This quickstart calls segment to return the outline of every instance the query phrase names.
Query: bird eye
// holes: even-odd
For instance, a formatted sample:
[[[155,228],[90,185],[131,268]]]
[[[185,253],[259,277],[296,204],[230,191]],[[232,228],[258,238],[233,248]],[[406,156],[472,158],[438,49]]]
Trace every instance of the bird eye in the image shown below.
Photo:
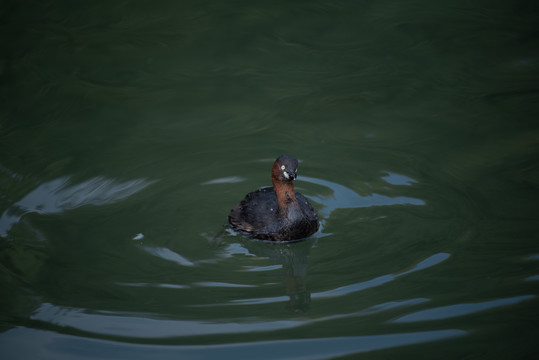
[[[285,170],[286,166],[285,168],[285,165],[281,165],[281,170]]]

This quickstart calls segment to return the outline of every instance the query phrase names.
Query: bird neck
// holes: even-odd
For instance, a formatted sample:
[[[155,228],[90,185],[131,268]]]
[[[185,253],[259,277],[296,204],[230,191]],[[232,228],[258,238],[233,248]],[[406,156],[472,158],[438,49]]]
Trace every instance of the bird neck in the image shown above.
[[[297,206],[297,200],[295,196],[294,187],[293,182],[283,182],[273,179],[273,185],[277,198],[279,209],[282,214],[287,214],[287,209],[291,206]]]

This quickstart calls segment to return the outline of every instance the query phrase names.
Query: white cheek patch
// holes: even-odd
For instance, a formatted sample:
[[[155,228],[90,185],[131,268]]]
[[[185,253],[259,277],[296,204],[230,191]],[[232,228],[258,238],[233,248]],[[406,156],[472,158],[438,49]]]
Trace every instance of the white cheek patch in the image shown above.
[[[283,172],[283,176],[284,175],[286,179],[289,179],[289,176],[287,172],[285,172],[287,171]]]

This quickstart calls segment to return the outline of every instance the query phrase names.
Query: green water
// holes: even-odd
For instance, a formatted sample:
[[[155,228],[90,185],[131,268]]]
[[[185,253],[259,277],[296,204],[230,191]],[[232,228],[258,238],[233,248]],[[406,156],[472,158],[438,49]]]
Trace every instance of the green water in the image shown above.
[[[260,359],[531,358],[539,352],[539,251],[536,203],[539,193],[539,5],[532,1],[458,2],[414,1],[310,1],[252,2],[242,1],[122,2],[104,3],[7,1],[0,4],[0,333],[0,347],[4,359],[38,359],[253,358]],[[282,246],[252,241],[224,230],[228,211],[249,192],[269,184],[272,161],[283,153],[301,159],[296,189],[309,198],[320,213],[322,230],[306,241]]]

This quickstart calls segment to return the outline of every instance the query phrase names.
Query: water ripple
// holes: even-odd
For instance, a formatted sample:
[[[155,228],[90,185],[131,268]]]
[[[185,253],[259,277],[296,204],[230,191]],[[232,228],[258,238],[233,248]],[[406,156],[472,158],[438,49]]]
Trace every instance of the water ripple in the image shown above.
[[[125,199],[138,192],[155,182],[150,180],[142,179],[137,179],[124,182],[120,182],[102,177],[95,177],[78,184],[70,184],[70,177],[61,177],[42,184],[28,194],[5,211],[0,218],[0,236],[6,236],[12,226],[16,224],[21,218],[25,214],[33,212],[41,214],[55,214],[70,210],[86,205],[103,205],[112,204]]]
[[[229,288],[240,288],[257,287],[256,285],[240,284],[231,283],[219,282],[198,282],[194,284],[201,287],[208,287]]]
[[[207,335],[271,331],[288,329],[342,318],[362,317],[428,302],[424,297],[406,300],[394,301],[376,305],[357,312],[334,315],[311,319],[280,320],[268,321],[245,318],[210,320],[181,320],[163,319],[157,314],[148,314],[102,311],[89,312],[83,309],[62,307],[47,303],[43,303],[30,318],[60,326],[73,328],[102,335],[126,336],[140,338],[160,338]]]
[[[535,298],[535,295],[524,295],[515,297],[499,299],[476,303],[468,303],[445,306],[419,311],[400,317],[392,321],[395,323],[405,323],[425,321],[439,320],[472,314],[478,312],[498,307],[511,305]]]
[[[201,185],[211,185],[218,184],[231,183],[235,183],[245,181],[245,178],[240,177],[236,176],[231,176],[233,177],[226,177],[214,179],[201,183]]]
[[[382,177],[383,180],[392,185],[404,185],[408,186],[414,184],[412,183],[417,183],[417,181],[409,177],[404,175],[391,172],[387,172],[386,176]]]
[[[449,258],[451,254],[445,253],[437,253],[421,261],[410,269],[396,274],[389,274],[380,276],[370,280],[348,285],[325,291],[311,294],[311,298],[328,298],[348,295],[352,293],[369,289],[375,287],[383,285],[405,275],[418,271],[426,269],[439,264]],[[239,305],[256,305],[283,302],[289,300],[289,297],[285,296],[277,296],[273,297],[254,298],[242,299],[236,299],[226,303],[203,305],[204,306],[216,306]]]
[[[310,199],[324,206],[318,213],[327,216],[337,209],[344,208],[358,208],[376,206],[401,205],[425,205],[425,200],[403,196],[391,197],[374,193],[367,196],[360,195],[351,189],[343,185],[326,180],[303,176],[300,178],[302,180],[324,186],[332,190],[333,194],[330,196],[309,196]],[[399,178],[399,181],[403,180]]]
[[[399,277],[408,274],[434,266],[444,261],[449,258],[450,254],[446,253],[438,253],[420,262],[411,269],[397,274],[393,274],[383,275],[373,279],[358,283],[344,286],[334,289],[322,292],[314,293],[312,294],[312,298],[326,298],[347,295],[354,292],[360,291],[379,286],[394,280]]]
[[[174,262],[179,265],[189,267],[195,266],[196,264],[179,254],[167,248],[163,247],[145,246],[141,246],[141,248],[150,254],[165,260],[169,261]]]
[[[74,360],[91,358],[110,359],[138,359],[155,357],[157,353],[160,359],[196,358],[201,359],[222,359],[242,357],[262,360],[283,359],[325,359],[405,346],[461,337],[468,335],[468,331],[457,329],[447,329],[428,331],[396,333],[377,335],[355,336],[284,340],[262,341],[209,345],[149,345],[122,343],[96,339],[78,337],[50,332],[19,327],[8,331],[4,335],[3,354],[8,358],[17,358],[22,348],[26,349],[24,353],[28,358],[53,359],[70,359]],[[33,346],[27,347],[27,339],[32,339]]]

